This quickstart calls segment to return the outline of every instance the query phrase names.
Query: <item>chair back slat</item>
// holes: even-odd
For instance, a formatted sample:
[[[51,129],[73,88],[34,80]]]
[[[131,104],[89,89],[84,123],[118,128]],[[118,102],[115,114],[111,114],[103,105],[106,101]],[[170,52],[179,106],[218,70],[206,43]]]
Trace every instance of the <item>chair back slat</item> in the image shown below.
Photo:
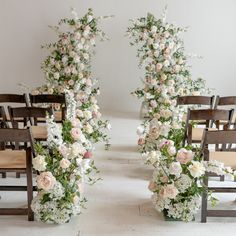
[[[24,93],[23,95],[17,94],[0,94],[0,103],[26,103],[26,96]]]
[[[29,107],[19,107],[13,108],[9,107],[9,111],[10,115],[13,119],[18,118],[44,118],[48,115],[47,114],[50,116],[53,115],[53,112],[51,108],[47,108]]]
[[[29,94],[30,101],[31,105],[39,103],[52,103],[65,104],[66,102],[65,96],[64,94],[60,95],[45,94],[39,95],[35,95]]]
[[[231,143],[232,144],[236,144],[236,130],[229,130],[211,131],[205,130],[204,134],[203,135],[203,147],[204,145],[215,144],[227,144]]]
[[[189,108],[189,120],[215,120],[213,121],[218,120],[230,121],[232,117],[234,111],[233,109],[229,110],[224,110],[210,109],[194,110],[190,110]]]
[[[236,105],[236,96],[229,96],[223,97],[217,96],[216,102],[216,106],[225,106],[234,105],[232,106]]]
[[[32,141],[30,131],[29,129],[21,129],[8,128],[4,129],[0,129],[0,142],[30,142]]]
[[[177,105],[209,105],[211,109],[212,108],[214,101],[215,96],[179,96],[177,99]]]

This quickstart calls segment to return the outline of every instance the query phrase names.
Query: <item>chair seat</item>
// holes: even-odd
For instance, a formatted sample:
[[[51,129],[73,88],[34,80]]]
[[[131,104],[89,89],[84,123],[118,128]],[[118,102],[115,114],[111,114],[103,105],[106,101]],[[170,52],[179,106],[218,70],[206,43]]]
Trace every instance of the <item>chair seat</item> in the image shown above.
[[[32,135],[34,139],[38,139],[45,140],[47,139],[47,127],[45,126],[31,126]]]
[[[19,169],[26,168],[26,152],[22,150],[1,150],[0,153],[0,169]]]
[[[62,121],[62,112],[60,111],[55,111],[54,113],[54,117],[56,122]],[[46,120],[46,118],[37,118],[37,121],[40,122],[45,122]]]
[[[192,140],[199,141],[203,140],[202,139],[203,133],[205,129],[206,128],[193,128],[192,131]],[[219,130],[216,128],[208,128],[208,130],[213,131]]]
[[[224,163],[224,164],[227,168],[228,166],[235,170],[236,170],[236,152],[217,151],[210,151],[209,155],[209,159],[212,160],[216,160],[220,162]]]

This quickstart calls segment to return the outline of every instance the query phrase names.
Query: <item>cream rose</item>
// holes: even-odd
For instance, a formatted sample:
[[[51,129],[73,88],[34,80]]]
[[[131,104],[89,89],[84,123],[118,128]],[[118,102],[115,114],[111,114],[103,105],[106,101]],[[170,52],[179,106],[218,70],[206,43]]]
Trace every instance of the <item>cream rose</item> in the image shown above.
[[[192,161],[190,166],[188,167],[188,171],[189,170],[191,175],[195,178],[202,177],[200,176],[204,175],[205,171],[205,169],[204,165],[200,162],[196,161]]]
[[[40,189],[44,189],[42,190],[48,191],[53,188],[56,182],[56,180],[54,176],[53,176],[51,172],[42,172],[39,176],[37,176],[36,180],[37,184],[37,187]]]
[[[38,171],[42,171],[46,170],[46,166],[47,164],[45,160],[45,156],[39,155],[32,159],[33,168]]]
[[[68,159],[64,158],[60,161],[60,167],[64,169],[67,169],[70,165],[71,163]]]

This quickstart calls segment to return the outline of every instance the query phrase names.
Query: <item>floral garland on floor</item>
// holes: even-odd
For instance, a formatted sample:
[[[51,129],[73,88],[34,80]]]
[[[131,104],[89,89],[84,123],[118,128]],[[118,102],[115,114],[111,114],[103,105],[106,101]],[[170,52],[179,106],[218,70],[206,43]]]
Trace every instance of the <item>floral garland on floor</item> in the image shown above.
[[[53,117],[47,119],[47,125],[48,133],[47,146],[50,147],[46,149],[40,144],[36,144],[36,151],[37,155],[33,160],[33,168],[39,172],[36,180],[37,184],[38,192],[37,196],[33,199],[32,208],[38,220],[48,223],[54,223],[61,224],[69,221],[71,217],[79,214],[86,200],[82,195],[83,191],[83,184],[86,179],[93,184],[97,179],[95,175],[98,171],[91,160],[94,143],[104,140],[109,147],[107,134],[104,133],[104,129],[110,129],[110,125],[108,121],[104,121],[100,119],[101,115],[97,102],[96,96],[100,93],[98,88],[93,88],[97,81],[91,78],[91,60],[92,52],[91,47],[95,47],[95,39],[99,37],[102,41],[107,39],[104,33],[97,27],[100,20],[108,17],[101,17],[95,18],[91,8],[81,19],[72,8],[73,19],[63,19],[59,22],[59,26],[52,27],[58,35],[59,40],[55,43],[44,46],[44,48],[50,49],[50,54],[42,64],[42,69],[44,70],[47,84],[36,89],[31,93],[36,94],[66,94],[67,108],[66,119],[61,126],[53,121]],[[59,31],[63,24],[68,26],[68,31],[64,32]]]
[[[183,95],[197,95],[208,94],[209,92],[205,85],[205,81],[201,79],[192,80],[184,48],[184,44],[179,35],[186,30],[166,22],[166,9],[161,19],[156,19],[151,13],[146,16],[132,21],[132,26],[128,28],[128,36],[133,39],[131,45],[138,45],[139,47],[137,56],[140,58],[140,66],[145,65],[145,78],[143,81],[144,87],[136,90],[133,94],[138,97],[143,99],[148,108],[148,118],[137,130],[139,137],[138,143],[141,151],[146,158],[146,162],[155,168],[152,180],[149,185],[149,189],[153,192],[152,200],[157,210],[164,213],[170,217],[187,221],[191,221],[200,207],[200,200],[202,192],[208,190],[201,185],[206,171],[233,177],[234,174],[232,168],[225,168],[223,164],[216,161],[204,162],[202,160],[200,151],[195,146],[189,146],[183,147],[182,142],[184,135],[184,127],[183,116],[185,112],[185,108],[176,106],[177,97]],[[210,196],[213,204],[217,200]]]

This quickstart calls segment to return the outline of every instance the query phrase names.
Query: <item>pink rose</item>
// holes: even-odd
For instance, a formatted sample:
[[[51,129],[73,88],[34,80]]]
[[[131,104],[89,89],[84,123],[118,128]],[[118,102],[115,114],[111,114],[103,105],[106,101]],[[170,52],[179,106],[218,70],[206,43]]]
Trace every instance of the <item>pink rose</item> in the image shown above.
[[[160,179],[162,183],[167,183],[169,180],[168,176],[164,175],[166,176],[162,176]]]
[[[138,145],[143,145],[145,142],[146,141],[142,138],[139,138],[138,143]]]
[[[81,127],[81,123],[79,119],[74,118],[74,119],[71,120],[71,122],[72,126],[76,128],[77,126],[77,128],[80,127]]]
[[[39,176],[38,175],[36,179],[37,183],[37,187],[40,189],[44,189],[42,190],[48,191],[53,188],[56,182],[56,180],[54,176],[53,176],[51,172],[42,172]]]
[[[150,181],[149,184],[148,189],[152,192],[153,192],[157,189],[157,185],[154,181]]]
[[[173,199],[177,196],[179,192],[177,188],[172,184],[169,184],[163,187],[162,188],[159,193],[161,197],[165,199],[166,198]]]
[[[176,160],[182,164],[185,164],[191,161],[192,161],[193,157],[194,157],[194,153],[190,150],[185,150],[187,149],[183,148],[179,150],[177,154]]]
[[[78,128],[72,128],[71,131],[71,135],[73,139],[78,140],[80,138],[81,134],[81,130]]]
[[[84,158],[84,159],[88,159],[92,157],[92,152],[91,151],[87,151],[86,153],[85,151]]]
[[[63,144],[61,145],[60,145],[58,149],[60,153],[63,157],[66,157],[67,156],[69,151],[67,147]]]

